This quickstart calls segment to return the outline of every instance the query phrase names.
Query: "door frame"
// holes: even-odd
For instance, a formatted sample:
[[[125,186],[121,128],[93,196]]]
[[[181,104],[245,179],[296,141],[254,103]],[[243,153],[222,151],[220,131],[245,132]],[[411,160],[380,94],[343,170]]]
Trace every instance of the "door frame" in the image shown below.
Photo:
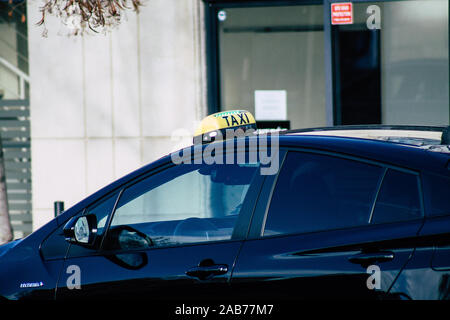
[[[217,16],[218,11],[223,8],[237,8],[281,6],[320,5],[325,3],[321,0],[283,0],[279,1],[269,0],[248,0],[244,1],[230,0],[203,0],[205,4],[206,56],[207,84],[207,110],[208,114],[216,113],[222,110],[221,102],[220,77],[220,63],[219,44]],[[332,108],[330,114],[329,110],[328,95],[326,95],[326,121],[327,125],[332,125]],[[331,67],[325,62],[325,72],[327,76],[330,73]],[[333,90],[328,90],[327,86],[328,80],[326,80],[326,92]],[[328,34],[325,28],[323,33]],[[325,43],[325,52],[328,50]],[[326,69],[330,67],[330,70]]]

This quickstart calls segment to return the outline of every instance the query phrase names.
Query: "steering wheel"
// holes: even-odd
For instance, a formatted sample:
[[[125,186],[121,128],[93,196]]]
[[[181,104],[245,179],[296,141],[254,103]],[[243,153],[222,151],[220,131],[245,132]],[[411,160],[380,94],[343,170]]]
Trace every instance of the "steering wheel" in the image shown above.
[[[143,233],[131,227],[126,225],[122,225],[110,230],[109,238],[110,238],[112,249],[144,249],[153,246],[154,244],[150,237]]]
[[[188,218],[179,222],[176,227],[173,234],[174,238],[180,240],[180,242],[198,242],[205,241],[209,240],[209,232],[216,231],[218,230],[216,226],[208,220],[195,217],[191,217],[193,218]]]

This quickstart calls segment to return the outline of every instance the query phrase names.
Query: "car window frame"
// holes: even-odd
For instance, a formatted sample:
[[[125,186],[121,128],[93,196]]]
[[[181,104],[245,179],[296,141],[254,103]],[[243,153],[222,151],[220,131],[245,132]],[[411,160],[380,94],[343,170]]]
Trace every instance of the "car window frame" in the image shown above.
[[[42,240],[39,245],[39,254],[41,258],[45,261],[59,260],[67,258],[68,253],[70,249],[70,245],[65,238],[63,233],[63,229],[65,225],[68,221],[74,217],[79,216],[83,213],[85,209],[81,209],[83,210],[78,211],[70,217],[65,220],[59,224],[50,231],[48,233]],[[65,248],[63,248],[65,253],[57,255],[49,255],[43,251],[47,250],[45,248],[53,236],[61,236],[62,242],[60,243],[64,243]]]
[[[265,181],[261,191],[262,195],[266,196],[266,199],[262,198],[255,211],[254,217],[251,223],[251,228],[249,232],[248,239],[265,239],[290,236],[295,236],[312,233],[319,233],[342,230],[348,230],[364,228],[370,228],[376,226],[381,226],[394,224],[409,223],[419,221],[424,222],[425,218],[424,198],[423,187],[423,180],[421,176],[421,171],[375,160],[356,156],[355,155],[326,150],[303,147],[284,147],[280,146],[280,149],[284,150],[284,156],[280,163],[280,167],[276,175],[272,178]],[[267,218],[279,175],[285,164],[285,160],[290,152],[298,152],[330,156],[381,167],[383,171],[377,185],[371,206],[370,219],[372,217],[380,191],[383,185],[383,181],[388,169],[396,170],[401,172],[416,175],[420,207],[420,217],[416,219],[379,223],[375,224],[371,223],[361,226],[356,226],[304,232],[269,235],[264,235],[265,226]]]
[[[107,215],[103,233],[101,234],[100,239],[96,240],[99,244],[98,247],[93,247],[91,248],[82,246],[74,243],[70,243],[66,254],[65,258],[73,258],[89,256],[94,255],[98,255],[101,250],[103,244],[104,238],[106,231],[106,226],[110,223],[111,216],[115,209],[117,205],[120,198],[121,193],[123,192],[123,188],[119,187],[106,194],[92,202],[70,218],[69,220],[78,217],[89,215],[91,209],[96,207],[107,201],[112,200],[114,201],[111,211]],[[85,249],[83,254],[71,254],[71,250],[72,246],[77,246],[81,247]]]

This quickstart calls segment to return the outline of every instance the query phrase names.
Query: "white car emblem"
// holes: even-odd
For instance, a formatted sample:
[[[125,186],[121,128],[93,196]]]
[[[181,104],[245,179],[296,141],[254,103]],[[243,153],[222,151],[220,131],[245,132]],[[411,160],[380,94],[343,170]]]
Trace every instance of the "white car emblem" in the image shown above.
[[[29,282],[25,283],[21,283],[20,285],[20,288],[31,288],[42,287],[44,285],[43,282]]]

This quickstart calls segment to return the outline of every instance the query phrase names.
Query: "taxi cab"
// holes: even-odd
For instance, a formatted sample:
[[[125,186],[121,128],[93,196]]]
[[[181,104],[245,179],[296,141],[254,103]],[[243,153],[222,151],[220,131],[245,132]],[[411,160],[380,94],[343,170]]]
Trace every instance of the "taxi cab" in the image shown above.
[[[244,109],[211,115],[203,120],[191,146],[168,155],[129,174],[105,187],[72,207],[24,239],[14,241],[0,247],[0,299],[91,299],[95,298],[142,299],[252,299],[450,299],[450,165],[449,128],[439,127],[377,126],[356,126],[306,129],[258,134],[254,117]]]

